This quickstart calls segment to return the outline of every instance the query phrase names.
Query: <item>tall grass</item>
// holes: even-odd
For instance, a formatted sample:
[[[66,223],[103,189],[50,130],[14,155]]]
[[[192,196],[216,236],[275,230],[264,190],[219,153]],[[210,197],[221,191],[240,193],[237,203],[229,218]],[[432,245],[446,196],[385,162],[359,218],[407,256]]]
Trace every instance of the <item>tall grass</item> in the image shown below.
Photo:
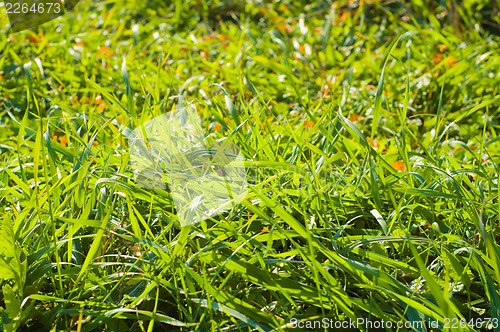
[[[453,8],[394,2],[316,2],[298,5],[293,2],[233,4],[219,2],[175,1],[171,6],[156,1],[112,2],[82,2],[68,14],[44,26],[12,35],[5,29],[1,35],[0,186],[0,297],[1,327],[6,331],[108,331],[214,330],[265,331],[290,329],[294,322],[310,322],[323,319],[410,322],[414,331],[437,330],[469,331],[486,329],[497,330],[500,317],[498,223],[499,140],[497,136],[500,72],[499,38],[482,25],[494,8],[485,0]],[[197,108],[206,134],[238,145],[246,161],[249,192],[246,200],[227,213],[181,228],[169,190],[144,190],[133,179],[127,140],[129,132],[149,119],[190,104]]]

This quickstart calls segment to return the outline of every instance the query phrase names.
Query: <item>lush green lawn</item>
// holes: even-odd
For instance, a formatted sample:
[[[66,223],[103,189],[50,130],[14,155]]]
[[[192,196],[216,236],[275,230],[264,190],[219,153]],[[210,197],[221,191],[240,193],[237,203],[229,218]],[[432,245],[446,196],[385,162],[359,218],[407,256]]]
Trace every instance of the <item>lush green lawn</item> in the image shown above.
[[[498,1],[337,2],[317,1],[299,6],[296,2],[175,1],[171,6],[157,0],[139,1],[81,1],[73,11],[42,26],[14,34],[9,33],[4,8],[0,26],[0,292],[0,327],[7,331],[219,331],[282,330],[292,322],[318,319],[387,321],[412,323],[435,322],[434,331],[456,326],[452,331],[500,328],[499,168],[500,38],[498,34]],[[181,228],[169,190],[141,188],[133,178],[126,133],[152,118],[190,104],[199,112],[205,135],[237,144],[246,160],[249,189],[247,198],[227,213]]]

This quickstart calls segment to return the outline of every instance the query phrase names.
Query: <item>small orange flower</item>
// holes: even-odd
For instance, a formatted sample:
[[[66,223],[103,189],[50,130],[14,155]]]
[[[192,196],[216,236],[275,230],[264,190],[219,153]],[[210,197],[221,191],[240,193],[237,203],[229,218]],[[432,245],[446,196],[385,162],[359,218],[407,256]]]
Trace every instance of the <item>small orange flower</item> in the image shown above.
[[[269,231],[269,229],[267,226],[265,227],[261,230],[261,232],[265,232]]]
[[[349,17],[350,19],[350,13],[349,13],[346,11],[345,10],[339,18],[337,22],[338,23],[344,22]]]
[[[223,127],[219,124],[221,123],[217,123],[213,126],[213,130],[216,131],[218,131]]]
[[[314,122],[310,121],[305,121],[304,124],[304,128],[310,128],[314,126]]]
[[[454,60],[456,59],[452,57],[448,57],[446,61],[447,65],[451,67],[456,66],[458,64],[456,60]]]
[[[67,145],[68,140],[67,139],[66,135],[61,136],[55,135],[51,138],[56,142],[60,142],[59,143],[66,147]]]
[[[43,32],[40,28],[39,31],[39,35],[34,34],[34,33],[27,36],[26,37],[26,38],[22,41],[27,40],[31,43],[29,44],[36,44],[40,43],[44,41],[44,37]]]
[[[218,35],[220,41],[225,41],[232,40],[232,37],[226,35],[220,34],[219,33],[219,37]]]
[[[432,63],[435,64],[436,64],[440,63],[443,59],[443,55],[442,53],[438,53],[433,55]]]
[[[208,49],[205,49],[201,52],[201,56],[206,60],[210,59],[209,58],[208,53]]]
[[[291,25],[287,24],[282,24],[278,26],[278,30],[279,28],[280,32],[285,33],[289,33],[293,32],[294,28]]]
[[[205,36],[201,38],[201,41],[212,41],[216,39],[216,35],[212,34],[212,35]]]
[[[395,161],[397,162],[393,162],[389,164],[395,169],[402,172],[406,171],[406,167],[405,163],[404,163],[400,161]]]
[[[113,51],[107,47],[106,46],[102,46],[100,47],[99,47],[98,51],[105,56],[108,57],[112,56],[114,53],[114,51]]]
[[[352,113],[349,118],[349,119],[351,122],[355,122],[359,120],[361,121],[365,119],[366,118],[362,116],[355,113]]]
[[[372,148],[377,149],[379,148],[379,144],[377,140],[377,139],[372,140],[370,136],[366,137],[367,140],[370,144]]]
[[[443,44],[439,44],[438,47],[440,53],[442,53],[447,50],[448,50],[448,47],[447,46]]]

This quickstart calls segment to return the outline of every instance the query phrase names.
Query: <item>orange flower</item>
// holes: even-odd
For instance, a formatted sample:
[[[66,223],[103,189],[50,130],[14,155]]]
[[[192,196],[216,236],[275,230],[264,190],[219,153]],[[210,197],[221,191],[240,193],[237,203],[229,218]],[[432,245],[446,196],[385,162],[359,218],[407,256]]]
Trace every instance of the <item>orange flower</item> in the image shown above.
[[[109,48],[105,46],[100,46],[102,47],[99,47],[98,51],[105,56],[108,57],[112,56],[114,53],[115,52],[109,49]]]
[[[266,225],[266,227],[262,227],[264,228],[260,231],[262,232],[266,232],[270,230],[269,229]]]
[[[201,52],[201,56],[206,60],[210,59],[209,58],[208,53],[208,49],[205,49]]]
[[[366,137],[367,140],[370,144],[372,148],[377,149],[379,148],[379,144],[376,138],[375,140],[374,138],[373,142],[370,136]]]
[[[406,171],[406,167],[405,163],[404,163],[400,161],[398,161],[390,163],[391,166],[398,171],[399,171],[403,172]]]
[[[232,40],[232,37],[226,35],[220,34],[219,33],[219,37],[218,35],[220,41],[225,41]]]
[[[220,123],[216,123],[213,127],[213,129],[214,131],[218,131],[222,128]]]
[[[35,34],[34,33],[27,36],[26,37],[26,38],[22,41],[27,40],[31,43],[29,44],[36,44],[40,43],[44,41],[44,37],[43,32],[40,28],[39,31],[39,36]]]
[[[291,25],[287,24],[282,24],[278,26],[278,30],[279,28],[280,32],[285,33],[289,33],[293,32],[294,28]]]
[[[336,23],[341,23],[345,21],[346,21],[347,18],[351,16],[349,12],[345,11],[343,11],[341,15],[338,19]]]
[[[442,53],[446,50],[448,50],[448,47],[447,46],[443,44],[439,44],[438,47],[440,53]]]
[[[57,134],[53,136],[52,139],[53,140],[56,142],[60,141],[59,142],[59,143],[66,147],[67,145],[68,140],[67,139],[66,135],[60,136],[58,136]]]
[[[309,128],[314,126],[314,122],[310,121],[305,121],[304,124],[304,128]]]
[[[458,64],[456,60],[454,60],[456,59],[452,57],[448,57],[446,61],[447,65],[451,67],[456,66]]]
[[[205,36],[201,38],[201,41],[212,41],[216,39],[216,35],[214,34],[206,36]]]
[[[443,59],[443,55],[442,53],[438,53],[433,55],[432,63],[436,64],[440,63]]]
[[[366,118],[362,116],[355,113],[352,113],[349,118],[350,121],[353,122],[360,120],[361,121],[365,119]]]

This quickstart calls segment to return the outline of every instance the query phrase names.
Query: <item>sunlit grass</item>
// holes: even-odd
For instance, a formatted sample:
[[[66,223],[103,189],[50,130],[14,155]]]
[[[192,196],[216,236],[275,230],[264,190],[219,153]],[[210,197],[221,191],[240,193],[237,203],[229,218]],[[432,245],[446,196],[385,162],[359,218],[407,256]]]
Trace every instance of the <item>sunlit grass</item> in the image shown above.
[[[499,164],[498,116],[500,72],[499,37],[482,26],[490,13],[489,3],[480,1],[456,12],[444,8],[379,2],[295,5],[291,3],[232,5],[220,2],[177,1],[172,7],[151,0],[147,2],[80,3],[73,12],[41,27],[11,35],[6,31],[0,36],[0,206],[2,219],[0,231],[1,325],[4,330],[57,331],[284,330],[292,319],[303,321],[325,318],[340,320],[363,318],[390,321],[424,322],[439,321],[439,331],[452,318],[468,322],[454,330],[472,331],[487,328],[486,319],[500,319],[498,223]],[[137,126],[163,113],[189,105],[197,107],[205,134],[238,145],[247,167],[248,197],[233,209],[194,225],[181,228],[169,190],[145,190],[133,180],[127,137]]]

